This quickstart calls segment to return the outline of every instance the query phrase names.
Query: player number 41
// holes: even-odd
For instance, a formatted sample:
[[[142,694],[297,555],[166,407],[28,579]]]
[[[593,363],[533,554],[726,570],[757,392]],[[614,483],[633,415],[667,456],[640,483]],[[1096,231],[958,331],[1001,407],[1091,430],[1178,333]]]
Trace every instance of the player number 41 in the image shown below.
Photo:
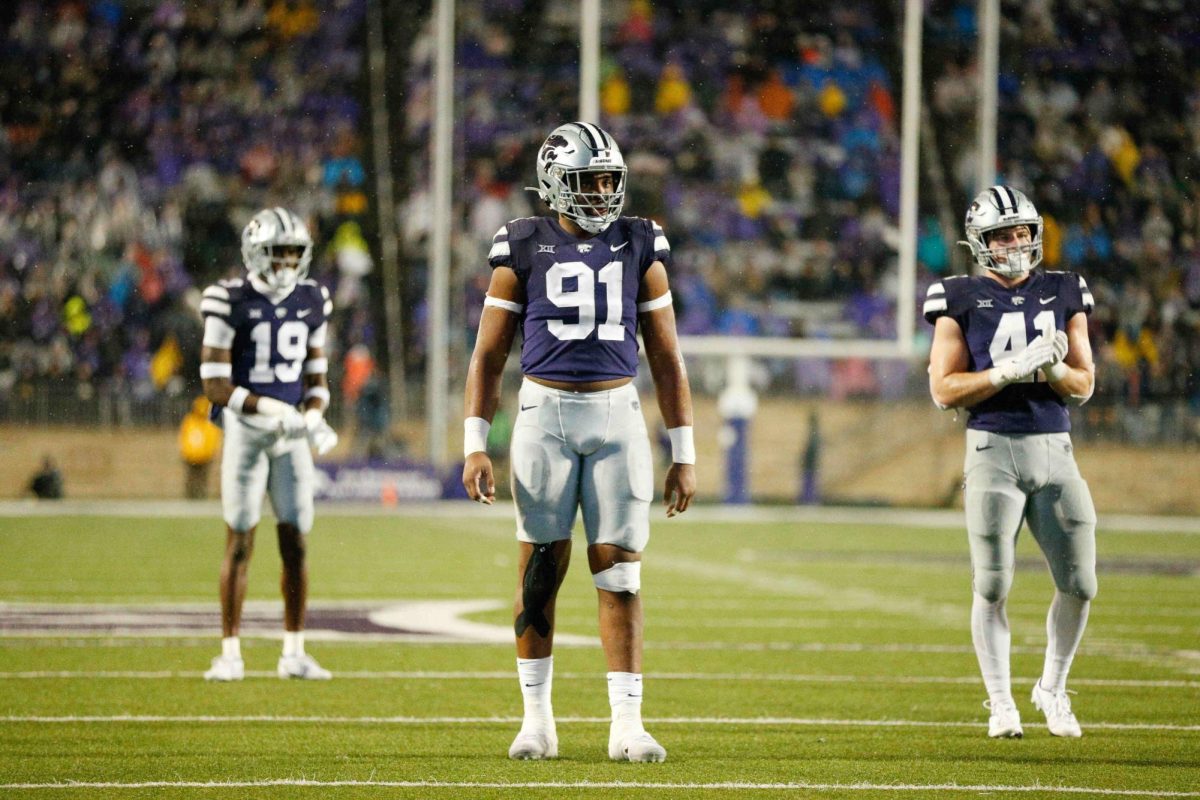
[[[1028,346],[1026,320],[1024,312],[1006,312],[1001,317],[989,348],[993,365],[998,365],[1013,358]],[[1033,323],[1040,335],[1050,337],[1054,336],[1056,329],[1054,312],[1050,310],[1043,310],[1034,317]]]

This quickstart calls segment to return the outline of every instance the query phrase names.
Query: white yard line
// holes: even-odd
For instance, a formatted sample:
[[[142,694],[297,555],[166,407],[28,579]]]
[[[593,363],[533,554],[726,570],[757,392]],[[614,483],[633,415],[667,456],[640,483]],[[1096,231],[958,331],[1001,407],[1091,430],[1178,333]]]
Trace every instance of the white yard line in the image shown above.
[[[297,788],[335,788],[346,787],[456,789],[466,788],[497,789],[584,789],[707,790],[730,791],[807,791],[929,792],[1032,793],[1041,792],[1106,796],[1139,797],[1200,797],[1200,792],[1144,789],[1119,789],[1051,784],[1016,785],[994,784],[906,784],[787,782],[691,782],[607,781],[548,781],[540,782],[336,780],[291,779],[286,778],[252,781],[171,781],[116,782],[84,781],[0,784],[1,790],[65,789],[242,788],[292,787]]]
[[[450,725],[519,724],[524,718],[517,716],[464,717],[272,715],[123,715],[0,715],[0,721],[12,723],[65,724],[100,723],[203,723],[218,724],[241,723],[388,725]],[[644,720],[647,724],[674,725],[752,726],[789,727],[980,728],[984,723],[977,721],[933,721],[925,720],[768,717],[649,717]],[[1100,730],[1199,732],[1200,724],[1086,722],[1085,728]],[[610,717],[565,717],[555,718],[559,724],[610,724]]]
[[[912,685],[982,685],[979,676],[906,676],[827,674],[764,673],[747,672],[725,673],[665,672],[647,674],[647,680],[734,682],[749,681],[822,684],[845,684],[858,683]],[[51,679],[83,680],[110,679],[148,680],[178,679],[195,680],[202,675],[202,671],[135,670],[83,671],[60,670],[0,672],[0,680],[28,680]],[[515,671],[386,671],[337,671],[336,678],[340,680],[402,680],[406,681],[477,680],[514,680]],[[1071,679],[1071,687],[1083,687],[1200,689],[1200,680],[1088,679]],[[602,673],[572,672],[555,672],[555,680],[601,680]],[[276,678],[275,671],[246,671],[247,678]],[[1013,684],[1033,685],[1035,678],[1013,678]]]
[[[864,524],[927,528],[963,529],[965,525],[962,510],[887,508],[693,505],[685,517],[686,521],[705,523]],[[50,503],[28,500],[0,501],[0,517],[37,517],[62,516],[210,518],[219,521],[222,509],[217,501],[175,501],[67,500]],[[512,506],[507,502],[488,507],[466,501],[445,501],[430,503],[413,503],[390,508],[381,505],[326,503],[320,505],[319,514],[332,517],[396,517],[512,521]],[[1098,527],[1102,531],[1200,533],[1200,517],[1101,514]]]
[[[782,782],[663,782],[641,781],[544,781],[540,782],[460,781],[317,780],[283,778],[252,781],[152,781],[130,782],[76,781],[44,783],[18,783],[0,784],[1,790],[72,789],[117,789],[184,788],[213,789],[281,787],[316,788],[362,787],[407,789],[460,789],[469,788],[492,789],[581,789],[604,790],[618,789],[751,791],[786,791],[951,792],[1010,793],[1052,793],[1131,797],[1200,797],[1200,792],[1144,789],[1120,789],[1052,784],[1015,785],[995,784],[921,784]]]

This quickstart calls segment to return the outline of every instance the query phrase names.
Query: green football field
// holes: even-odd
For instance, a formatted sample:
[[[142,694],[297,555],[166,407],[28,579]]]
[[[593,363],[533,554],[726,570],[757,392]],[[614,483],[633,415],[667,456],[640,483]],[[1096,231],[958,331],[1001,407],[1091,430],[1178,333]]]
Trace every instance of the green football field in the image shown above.
[[[200,676],[219,648],[216,585],[224,534],[217,516],[0,516],[0,797],[29,798],[562,798],[787,798],[1154,796],[1200,796],[1200,534],[1101,529],[1099,595],[1071,678],[1084,739],[1051,738],[1028,697],[1040,671],[1051,582],[1030,535],[1022,535],[1011,603],[1014,688],[1027,732],[1023,740],[990,741],[969,631],[969,568],[964,533],[950,525],[888,524],[888,511],[840,523],[723,518],[702,508],[677,520],[656,522],[643,573],[646,625],[644,717],[670,755],[663,765],[608,762],[605,666],[596,641],[596,604],[579,537],[572,571],[560,597],[554,697],[562,757],[550,762],[510,762],[505,755],[522,715],[510,633],[516,550],[507,516],[452,507],[443,515],[342,516],[321,508],[310,542],[310,617],[307,649],[335,674],[329,683],[282,682],[273,675],[280,644],[279,562],[270,525],[264,524],[252,566],[243,650],[249,675],[241,684],[207,685]]]

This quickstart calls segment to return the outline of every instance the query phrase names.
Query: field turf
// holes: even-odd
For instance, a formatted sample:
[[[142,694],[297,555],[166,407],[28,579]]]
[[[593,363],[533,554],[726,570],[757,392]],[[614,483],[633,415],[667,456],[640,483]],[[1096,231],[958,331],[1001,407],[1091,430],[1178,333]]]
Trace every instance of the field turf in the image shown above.
[[[705,520],[704,510],[655,525],[643,572],[646,632],[644,717],[670,754],[666,764],[613,764],[606,759],[607,709],[603,656],[596,643],[596,604],[578,534],[576,558],[558,604],[558,632],[575,637],[556,648],[554,698],[562,757],[552,762],[510,762],[505,756],[522,714],[511,642],[511,604],[516,575],[511,520],[497,514],[337,516],[321,508],[310,544],[310,652],[336,675],[331,683],[282,682],[273,675],[279,647],[278,557],[269,520],[263,524],[252,567],[244,651],[249,676],[241,684],[207,685],[200,676],[219,649],[216,586],[223,536],[218,518],[15,516],[0,518],[0,797],[29,798],[622,798],[790,798],[1154,796],[1200,796],[1200,534],[1100,531],[1100,594],[1071,678],[1084,739],[1051,738],[1028,696],[1041,665],[1051,582],[1031,536],[1023,534],[1009,611],[1013,632],[1014,689],[1027,732],[1023,740],[991,741],[968,627],[969,569],[964,534],[956,528],[888,525],[886,513],[847,524]]]

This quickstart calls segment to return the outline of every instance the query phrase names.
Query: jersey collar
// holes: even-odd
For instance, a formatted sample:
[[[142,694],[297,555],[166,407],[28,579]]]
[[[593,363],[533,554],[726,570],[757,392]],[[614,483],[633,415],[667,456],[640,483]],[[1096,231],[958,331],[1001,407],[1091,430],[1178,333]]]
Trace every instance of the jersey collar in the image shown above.
[[[272,304],[277,305],[288,297],[296,289],[296,284],[286,288],[280,289],[272,289],[264,282],[255,275],[249,275],[248,278],[251,285],[257,292],[267,298]]]

